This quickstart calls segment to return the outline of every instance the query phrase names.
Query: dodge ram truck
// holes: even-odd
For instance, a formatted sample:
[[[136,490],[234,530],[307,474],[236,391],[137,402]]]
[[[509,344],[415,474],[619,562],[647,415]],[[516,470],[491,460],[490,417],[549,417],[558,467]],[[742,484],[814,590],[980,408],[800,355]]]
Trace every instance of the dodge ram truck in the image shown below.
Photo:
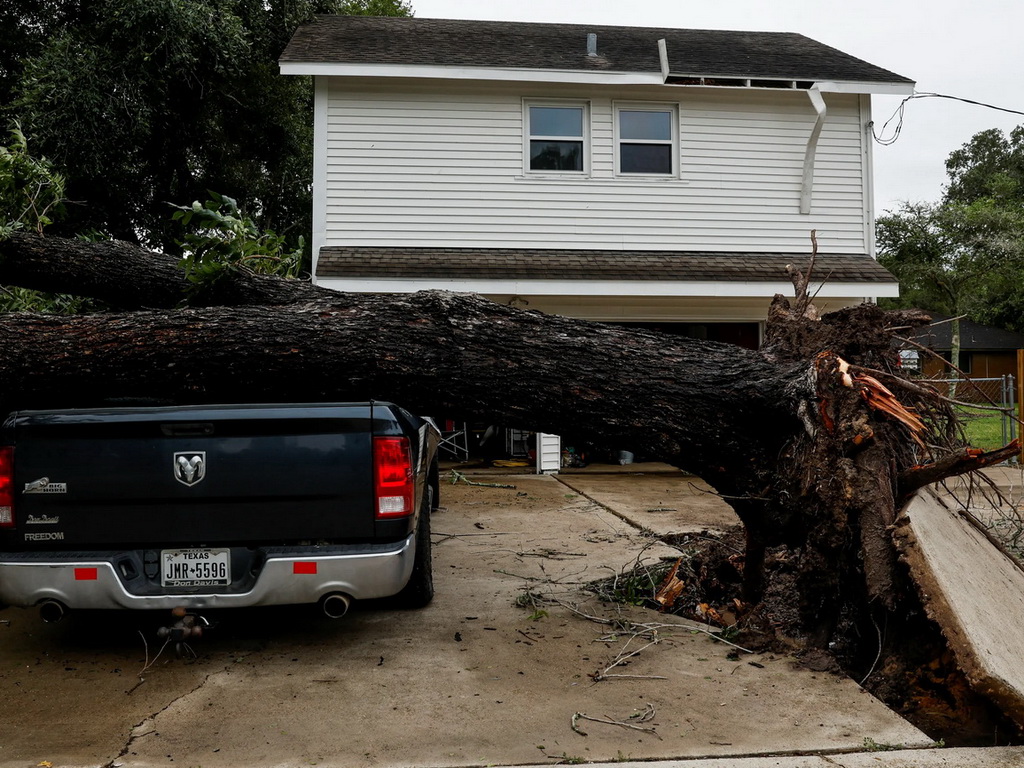
[[[73,609],[202,609],[318,603],[329,617],[343,616],[352,600],[389,597],[403,607],[424,607],[433,596],[430,548],[430,513],[438,504],[437,431],[433,424],[387,402],[149,407],[19,411],[8,415],[0,429],[0,605],[38,606],[43,620],[54,621]]]

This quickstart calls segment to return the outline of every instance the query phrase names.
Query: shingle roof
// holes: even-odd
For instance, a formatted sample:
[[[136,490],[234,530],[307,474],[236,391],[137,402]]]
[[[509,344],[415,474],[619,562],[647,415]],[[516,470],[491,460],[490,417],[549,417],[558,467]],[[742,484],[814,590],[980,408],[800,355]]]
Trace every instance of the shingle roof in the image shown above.
[[[981,351],[1014,350],[1024,348],[1024,335],[1013,332],[978,324],[964,318],[960,320],[960,335],[961,349],[967,351]],[[917,329],[911,339],[934,350],[951,350],[952,324],[947,322],[951,317],[929,312],[932,316],[932,322],[940,324]]]
[[[669,29],[593,25],[351,16],[321,16],[299,27],[281,57],[281,62],[317,62],[363,64],[387,64],[660,73],[658,40],[665,38],[671,73],[681,75],[796,80],[825,80],[906,83],[910,80],[796,33]],[[587,56],[587,33],[597,34],[597,56]]]
[[[321,249],[317,265],[317,276],[323,278],[425,279],[477,280],[610,280],[633,281],[788,281],[786,267],[789,263],[803,268],[808,259],[807,254],[698,252],[690,251],[626,251],[497,249],[378,248],[329,246]],[[813,273],[832,282],[895,283],[895,277],[868,255],[818,255]]]

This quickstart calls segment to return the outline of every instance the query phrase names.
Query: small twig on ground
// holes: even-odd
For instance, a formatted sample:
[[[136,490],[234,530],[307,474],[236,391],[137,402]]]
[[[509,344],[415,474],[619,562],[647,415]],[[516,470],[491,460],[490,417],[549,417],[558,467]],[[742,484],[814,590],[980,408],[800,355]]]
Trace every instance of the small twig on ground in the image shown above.
[[[749,495],[733,496],[720,493],[716,491],[702,488],[691,482],[687,482],[692,490],[703,494],[717,497],[726,500],[765,500],[764,496]]]
[[[688,624],[681,624],[661,622],[653,623],[637,623],[620,619],[609,619],[588,614],[567,602],[548,597],[542,597],[536,596],[549,604],[557,605],[584,619],[609,626],[639,628],[644,632],[655,632],[661,629],[672,629],[703,633],[716,640],[745,653],[754,654],[754,651],[747,649],[724,638],[710,629],[701,626],[695,622]]]
[[[586,553],[560,551],[552,549],[546,548],[531,552],[520,550],[503,549],[491,550],[498,552],[508,552],[518,557],[535,557],[556,560],[564,560],[570,558],[583,557],[587,557]]]
[[[451,484],[455,484],[461,481],[472,486],[509,489],[516,489],[516,485],[495,483],[484,483],[470,480],[464,475],[453,469],[450,470],[451,480]]]
[[[659,679],[664,680],[669,678],[663,676],[647,675],[631,675],[609,674],[610,670],[620,665],[624,664],[631,658],[639,654],[651,646],[660,643],[660,638],[655,638],[642,647],[626,655],[625,651],[629,644],[634,639],[641,633],[636,633],[629,640],[626,645],[613,662],[602,671],[594,673],[591,677],[594,683],[600,682],[607,679],[614,678],[647,679]]]
[[[166,640],[152,661],[149,660],[148,644],[143,633],[139,631],[140,638],[142,639],[144,645],[145,659],[143,668],[138,673],[139,682],[135,684],[132,688],[127,691],[126,696],[132,693],[145,682],[144,673],[154,665],[168,645],[170,638]]]
[[[638,725],[635,723],[644,723],[649,722],[656,716],[656,711],[653,705],[648,702],[644,712],[638,714],[631,717],[632,722],[616,720],[609,718],[597,718],[589,716],[581,712],[574,713],[571,722],[571,729],[578,734],[584,736],[589,735],[578,726],[579,720],[586,720],[591,722],[614,725],[651,734],[661,738],[657,733],[655,728],[651,726]]]
[[[490,536],[516,535],[515,532],[497,532],[475,533],[446,533],[434,531],[431,536],[442,537],[434,542],[435,545],[442,543],[450,539],[459,538]]]

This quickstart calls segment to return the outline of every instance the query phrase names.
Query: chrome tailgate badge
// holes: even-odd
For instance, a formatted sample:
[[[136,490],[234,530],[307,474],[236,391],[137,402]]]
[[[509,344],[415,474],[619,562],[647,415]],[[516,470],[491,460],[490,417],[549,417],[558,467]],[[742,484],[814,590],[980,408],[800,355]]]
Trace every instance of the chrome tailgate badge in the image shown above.
[[[174,476],[177,481],[187,486],[193,486],[204,480],[206,473],[206,452],[184,451],[174,453],[173,468]]]
[[[66,494],[67,490],[67,484],[50,482],[49,477],[42,477],[37,480],[26,483],[23,490],[23,494]]]

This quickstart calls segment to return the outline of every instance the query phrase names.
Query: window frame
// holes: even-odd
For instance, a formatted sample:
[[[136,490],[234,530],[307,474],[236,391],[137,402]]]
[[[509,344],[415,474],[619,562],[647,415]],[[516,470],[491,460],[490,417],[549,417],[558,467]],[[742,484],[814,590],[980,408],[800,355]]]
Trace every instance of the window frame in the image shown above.
[[[635,102],[617,101],[613,103],[614,171],[616,176],[624,178],[675,179],[680,178],[680,133],[678,104],[670,102]],[[621,151],[623,144],[638,144],[656,146],[669,146],[671,153],[671,169],[667,172],[631,172],[622,170],[622,156]],[[670,137],[666,139],[624,139],[621,130],[621,117],[622,112],[650,112],[669,113]]]
[[[523,174],[533,177],[551,177],[588,178],[591,174],[592,159],[591,154],[591,105],[588,100],[523,98]],[[567,170],[533,169],[531,165],[532,142],[536,140],[563,141],[581,141],[582,170]],[[567,136],[533,135],[532,130],[530,109],[534,107],[581,109],[581,123],[582,137]]]

